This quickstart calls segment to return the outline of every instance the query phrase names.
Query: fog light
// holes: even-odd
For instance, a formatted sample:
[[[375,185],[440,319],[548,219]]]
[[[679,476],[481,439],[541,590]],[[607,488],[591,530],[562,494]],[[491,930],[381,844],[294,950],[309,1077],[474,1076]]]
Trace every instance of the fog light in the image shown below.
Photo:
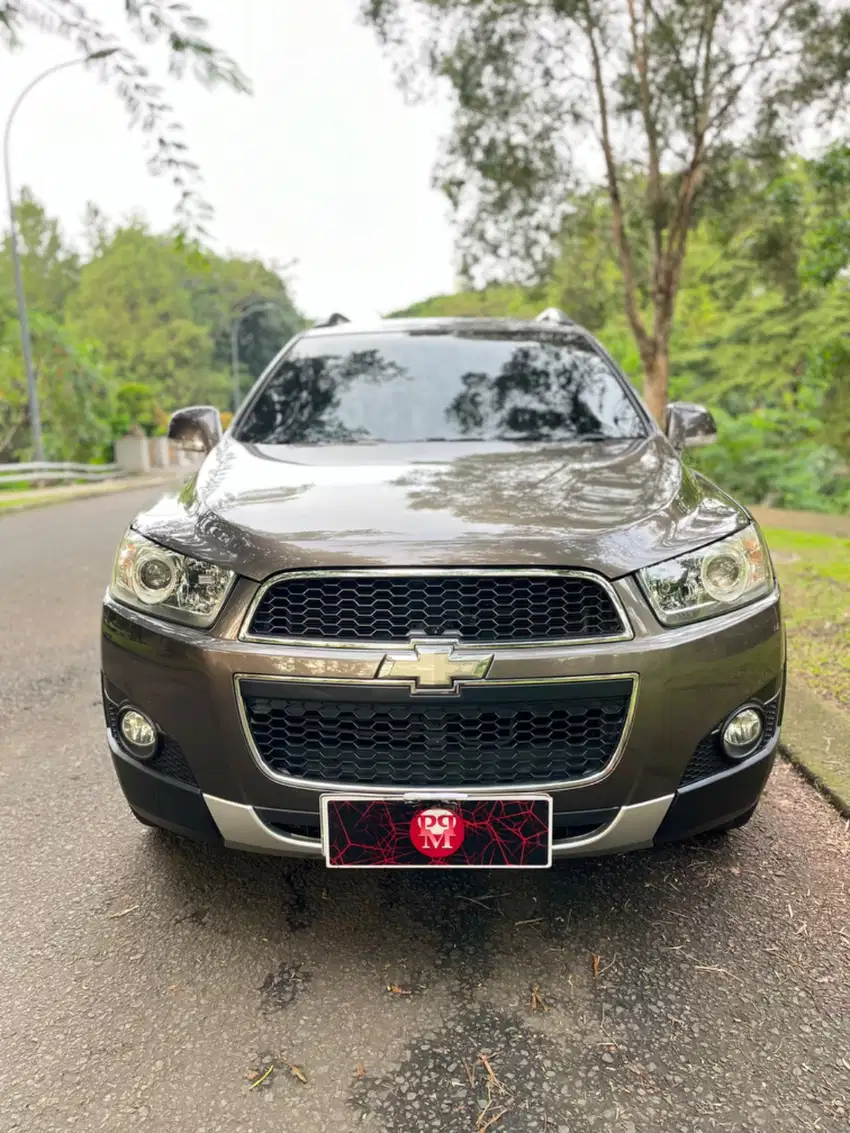
[[[131,708],[127,708],[121,711],[119,719],[119,729],[123,740],[128,750],[139,759],[148,759],[152,757],[156,750],[158,739],[155,726],[147,717],[137,710]]]
[[[722,741],[725,753],[730,759],[740,759],[744,758],[756,749],[761,741],[764,730],[763,718],[760,712],[754,708],[748,707],[739,710],[731,717],[724,727],[722,735]]]

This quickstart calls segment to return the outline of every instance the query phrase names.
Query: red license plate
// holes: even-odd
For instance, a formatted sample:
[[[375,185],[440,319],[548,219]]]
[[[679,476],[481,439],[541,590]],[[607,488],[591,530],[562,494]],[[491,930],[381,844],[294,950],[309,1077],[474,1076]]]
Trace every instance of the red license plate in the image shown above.
[[[323,846],[327,865],[333,868],[548,868],[552,863],[552,797],[540,795],[519,798],[465,797],[372,798],[325,795],[321,800]]]

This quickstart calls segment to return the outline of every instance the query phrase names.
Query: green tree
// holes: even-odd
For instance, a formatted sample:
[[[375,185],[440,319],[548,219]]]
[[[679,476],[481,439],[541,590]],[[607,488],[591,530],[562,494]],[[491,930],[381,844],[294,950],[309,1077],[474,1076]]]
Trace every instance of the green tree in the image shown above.
[[[68,297],[77,284],[79,273],[79,256],[66,241],[57,219],[48,217],[43,207],[27,189],[23,188],[15,208],[18,230],[23,283],[28,302],[34,309],[60,319]],[[0,291],[13,305],[15,296],[10,239],[5,233],[0,250]]]
[[[169,0],[123,0],[120,6],[129,37],[124,39],[89,12],[81,0],[0,0],[0,45],[12,50],[21,48],[26,30],[32,29],[68,40],[80,56],[100,56],[91,62],[123,103],[132,125],[140,128],[145,135],[149,169],[153,173],[170,175],[178,193],[177,213],[180,230],[199,235],[211,210],[199,192],[200,178],[197,165],[191,160],[182,129],[160,85],[153,81],[139,54],[129,43],[135,38],[146,50],[160,45],[166,53],[169,75],[178,79],[188,74],[206,86],[224,84],[239,92],[248,92],[249,83],[233,59],[205,37],[206,21],[195,13],[188,3]]]
[[[110,459],[116,411],[115,384],[112,373],[101,357],[98,343],[75,335],[48,316],[35,313],[32,318],[33,361],[43,420],[47,460],[73,460],[96,462]],[[30,459],[27,393],[17,324],[8,317],[2,324],[0,336],[0,460]]]
[[[259,311],[243,324],[239,358],[255,378],[294,330],[303,323],[278,272],[260,262],[218,256],[198,247],[178,246],[168,237],[152,233],[143,222],[110,232],[101,227],[97,254],[81,268],[78,287],[67,302],[68,324],[95,336],[102,344],[104,355],[124,382],[140,383],[152,390],[160,409],[170,411],[182,404],[206,400],[225,409],[231,402],[230,333],[235,309],[255,299],[276,304],[272,311]]]
[[[185,254],[169,238],[152,234],[143,223],[117,230],[99,255],[81,268],[79,286],[69,300],[67,316],[70,327],[92,334],[102,345],[105,357],[123,382],[135,382],[149,386],[163,405],[174,407],[193,400],[201,382],[199,375],[208,374],[212,367],[213,343],[206,328],[194,322],[190,294],[184,286]]]
[[[270,311],[260,310],[244,321],[239,358],[250,376],[256,376],[303,321],[275,265],[214,254],[198,243],[180,243],[138,221],[116,228],[92,204],[86,208],[83,255],[66,243],[57,222],[26,192],[20,206],[25,284],[30,302],[35,370],[49,459],[109,459],[111,441],[136,423],[150,434],[164,430],[170,412],[184,403],[213,403],[224,409],[231,404],[230,333],[234,309],[253,299],[275,303]],[[29,456],[28,408],[7,239],[0,243],[0,461]]]
[[[561,228],[575,190],[603,180],[626,320],[640,359],[646,400],[659,422],[665,420],[669,386],[670,343],[689,234],[697,216],[702,190],[727,163],[731,146],[746,132],[767,152],[785,149],[804,116],[821,113],[846,114],[849,80],[850,10],[843,0],[539,0],[362,0],[362,16],[396,56],[405,83],[424,68],[432,78],[448,84],[454,99],[454,126],[437,175],[459,217],[464,261],[486,275],[527,272],[538,278],[551,253],[551,236]],[[627,182],[643,186],[640,193],[627,192]]]
[[[288,293],[284,275],[285,269],[276,264],[266,265],[261,260],[219,256],[208,253],[201,259],[188,255],[186,283],[195,320],[210,329],[214,337],[214,365],[222,368],[230,366],[232,323],[238,312],[257,305],[241,322],[239,337],[239,365],[254,380],[291,335],[305,324]]]
[[[824,510],[850,510],[850,246],[843,249],[834,236],[850,213],[850,177],[843,181],[843,146],[837,145],[815,161],[746,151],[730,154],[722,176],[705,186],[699,219],[691,226],[670,342],[672,397],[705,402],[716,413],[720,443],[689,456],[698,467],[745,500]],[[641,359],[617,294],[619,280],[605,192],[595,189],[570,199],[570,212],[553,255],[550,275],[532,289],[497,287],[434,298],[416,305],[411,312],[420,315],[465,314],[534,316],[542,306],[557,302],[595,332],[635,382],[641,380]],[[640,179],[624,181],[624,193],[639,194],[643,188]],[[599,303],[600,326],[586,299]]]

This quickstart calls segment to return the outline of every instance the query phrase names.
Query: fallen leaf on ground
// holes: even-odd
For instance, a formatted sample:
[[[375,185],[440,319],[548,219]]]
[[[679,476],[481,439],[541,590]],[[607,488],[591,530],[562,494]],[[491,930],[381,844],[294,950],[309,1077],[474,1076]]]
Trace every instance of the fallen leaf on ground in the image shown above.
[[[601,957],[596,954],[592,954],[592,964],[593,976],[594,980],[598,979]]]
[[[550,1006],[545,1003],[540,993],[539,985],[535,983],[531,985],[531,1011],[536,1012],[539,1008],[546,1012],[550,1010]]]
[[[388,984],[386,986],[389,993],[400,996],[409,996],[413,993],[397,984]]]

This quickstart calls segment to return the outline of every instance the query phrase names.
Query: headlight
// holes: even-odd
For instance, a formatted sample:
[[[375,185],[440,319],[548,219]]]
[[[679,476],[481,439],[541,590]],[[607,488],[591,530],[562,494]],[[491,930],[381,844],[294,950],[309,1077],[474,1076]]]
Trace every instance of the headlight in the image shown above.
[[[768,550],[757,527],[751,525],[736,534],[710,546],[639,571],[638,576],[656,615],[663,624],[673,626],[700,620],[721,614],[756,600],[770,593],[775,583]]]
[[[211,625],[220,611],[235,576],[232,571],[161,547],[132,530],[128,530],[119,546],[114,565],[111,587],[111,594],[121,602],[163,618],[203,627]]]

